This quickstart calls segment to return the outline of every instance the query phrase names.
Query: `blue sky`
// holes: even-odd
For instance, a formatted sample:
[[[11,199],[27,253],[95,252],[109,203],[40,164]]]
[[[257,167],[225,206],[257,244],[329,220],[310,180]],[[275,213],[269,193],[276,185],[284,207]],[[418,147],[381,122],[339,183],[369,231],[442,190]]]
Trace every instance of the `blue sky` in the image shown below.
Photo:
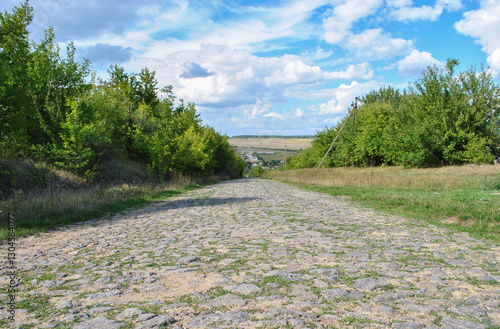
[[[80,58],[90,58],[94,69],[103,76],[110,65],[119,64],[130,72],[138,72],[145,67],[155,71],[160,86],[173,85],[177,97],[196,104],[204,123],[229,136],[245,134],[309,135],[326,126],[333,126],[345,113],[355,97],[387,85],[403,89],[429,65],[445,63],[448,58],[459,59],[462,71],[473,65],[489,67],[498,83],[500,74],[500,0],[437,0],[433,1],[401,0],[317,0],[271,1],[218,0],[214,1],[104,0],[37,0],[30,3],[34,8],[35,19],[30,29],[32,40],[39,41],[47,27],[52,26],[62,50],[69,41],[74,41]],[[20,1],[3,0],[0,9],[10,11]]]

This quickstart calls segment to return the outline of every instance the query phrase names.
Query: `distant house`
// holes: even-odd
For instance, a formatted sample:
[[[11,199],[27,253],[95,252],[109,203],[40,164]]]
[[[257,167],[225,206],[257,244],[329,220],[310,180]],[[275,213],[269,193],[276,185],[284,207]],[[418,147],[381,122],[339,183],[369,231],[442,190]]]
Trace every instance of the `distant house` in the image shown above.
[[[256,157],[252,155],[254,154],[248,153],[243,156],[243,157],[246,161],[253,162],[259,162],[259,159]]]

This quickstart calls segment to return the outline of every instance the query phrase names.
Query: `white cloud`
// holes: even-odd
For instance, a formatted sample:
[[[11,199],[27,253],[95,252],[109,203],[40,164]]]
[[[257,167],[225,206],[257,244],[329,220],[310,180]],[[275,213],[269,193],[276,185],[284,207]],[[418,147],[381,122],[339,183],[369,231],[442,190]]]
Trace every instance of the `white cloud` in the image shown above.
[[[301,56],[309,59],[312,61],[320,60],[325,59],[330,57],[335,53],[331,50],[326,51],[321,48],[322,47],[317,47],[316,49],[307,51],[301,53]]]
[[[292,58],[290,56],[284,55],[283,60],[286,64],[281,68],[277,70],[269,77],[265,78],[266,85],[270,86],[278,84],[306,84],[315,83],[319,81],[322,77],[321,69],[317,66],[311,66],[298,59]]]
[[[304,115],[304,111],[299,108],[298,107],[294,113],[294,116],[298,118],[302,117]]]
[[[344,41],[344,40],[349,34],[352,27],[350,22],[346,22],[336,17],[331,17],[324,20],[323,24],[324,32],[323,37],[325,41],[331,44],[338,44]]]
[[[376,60],[385,59],[408,54],[413,49],[413,45],[412,41],[407,40],[400,38],[392,38],[390,34],[384,33],[380,27],[376,29],[370,29],[351,37],[346,44],[346,48],[352,51],[357,58]]]
[[[49,26],[53,26],[58,40],[65,41],[82,39],[95,37],[105,33],[120,35],[124,33],[131,22],[137,22],[140,24],[151,19],[156,12],[156,9],[159,4],[157,0],[147,0],[139,2],[132,0],[125,0],[118,2],[114,2],[111,6],[107,1],[92,0],[82,1],[41,0],[29,2],[34,8],[34,20],[31,28],[37,37]],[[148,7],[148,11],[143,9]]]
[[[321,91],[326,95],[333,97],[327,102],[319,105],[319,115],[330,114],[338,114],[344,112],[346,112],[354,100],[356,96],[361,96],[372,90],[379,88],[381,85],[380,83],[375,81],[371,81],[364,83],[358,83],[357,81],[353,81],[350,85],[342,84],[336,89],[325,90]]]
[[[483,47],[482,50],[488,55],[487,60],[493,70],[496,77],[500,77],[500,8],[500,2],[495,0],[482,0],[481,3],[480,9],[466,12],[464,14],[464,18],[455,24],[456,30],[463,34],[475,38],[479,44]]]
[[[325,72],[323,76],[326,79],[344,79],[349,80],[362,78],[363,79],[370,79],[373,77],[374,73],[370,66],[369,62],[365,62],[355,65],[351,65],[344,71]]]
[[[488,56],[488,62],[490,66],[493,70],[492,74],[493,74],[498,77],[500,77],[500,48],[495,50]]]
[[[272,106],[271,104],[267,103],[261,99],[258,99],[255,105],[254,105],[249,109],[244,110],[244,114],[248,117],[251,118],[255,118],[265,113],[269,112]]]
[[[335,16],[347,22],[354,22],[360,19],[368,16],[376,12],[383,2],[382,0],[346,0],[342,4],[335,7],[334,10]]]
[[[441,6],[445,8],[446,10],[450,11],[454,11],[459,10],[463,8],[463,4],[462,4],[461,0],[439,0],[436,2],[436,6]]]
[[[423,20],[436,21],[443,12],[445,10],[450,11],[454,11],[458,10],[462,8],[461,0],[437,0],[434,6],[424,5],[420,7],[411,7],[412,3],[411,1],[405,4],[406,1],[397,1],[395,6],[391,6],[397,8],[391,12],[394,19],[404,22],[416,21]]]
[[[354,23],[360,19],[376,13],[382,4],[382,0],[344,0],[341,4],[336,6],[331,12],[331,15],[323,19],[323,28],[324,32],[323,37],[327,43],[338,44],[343,42],[350,34]]]
[[[284,119],[284,116],[275,112],[270,112],[272,113],[268,113],[262,116],[266,117],[269,117],[279,119]]]
[[[412,21],[425,20],[436,21],[442,13],[444,9],[440,6],[434,7],[427,6],[425,5],[421,7],[403,7],[396,10],[392,14],[396,20],[405,22]]]
[[[395,8],[403,7],[407,7],[412,5],[414,1],[410,0],[386,0],[386,2],[387,6],[392,7],[397,7]]]
[[[348,50],[355,55],[355,59],[375,60],[384,59],[407,54],[413,47],[412,42],[401,38],[392,38],[390,34],[384,33],[381,28],[369,29],[357,34],[352,31],[355,23],[360,20],[376,13],[381,7],[384,2],[377,0],[343,0],[339,5],[335,6],[323,20],[323,37],[325,41],[331,44],[336,44]],[[402,6],[412,5],[411,1],[398,0],[389,1],[389,7],[396,7],[395,11],[399,10],[403,10],[407,8]]]
[[[420,75],[422,71],[428,66],[435,65],[441,65],[441,62],[433,58],[432,54],[428,52],[420,52],[417,50],[413,50],[410,54],[403,59],[398,62],[398,72],[403,76],[407,77]]]

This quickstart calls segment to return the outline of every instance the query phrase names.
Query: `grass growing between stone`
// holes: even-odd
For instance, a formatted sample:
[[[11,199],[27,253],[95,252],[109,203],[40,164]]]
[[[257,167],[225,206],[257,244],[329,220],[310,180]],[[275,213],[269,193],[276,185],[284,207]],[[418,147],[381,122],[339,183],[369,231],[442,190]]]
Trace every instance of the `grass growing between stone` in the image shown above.
[[[335,196],[342,196],[368,207],[407,217],[424,220],[436,225],[449,227],[457,231],[468,232],[471,236],[500,242],[500,166],[483,166],[448,167],[433,169],[407,169],[396,167],[368,168],[339,168],[314,170],[307,169],[269,173],[267,177],[291,183],[300,187]]]
[[[195,180],[184,178],[168,183],[126,184],[103,187],[95,186],[83,189],[49,189],[34,191],[30,193],[22,193],[6,200],[0,201],[0,242],[7,239],[8,234],[7,216],[9,212],[15,215],[16,226],[15,231],[17,237],[26,236],[40,232],[44,232],[59,226],[67,225],[112,215],[130,208],[135,208],[147,205],[153,202],[162,200],[211,183],[211,180]]]

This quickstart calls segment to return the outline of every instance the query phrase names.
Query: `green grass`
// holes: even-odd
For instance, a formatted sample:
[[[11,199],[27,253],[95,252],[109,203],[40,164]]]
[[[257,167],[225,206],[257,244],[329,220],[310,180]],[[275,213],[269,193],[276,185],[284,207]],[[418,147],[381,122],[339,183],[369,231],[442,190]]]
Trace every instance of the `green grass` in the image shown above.
[[[482,189],[459,190],[439,192],[424,190],[412,190],[401,188],[380,188],[347,186],[341,187],[324,187],[300,185],[311,190],[336,196],[348,196],[353,200],[366,206],[394,214],[426,221],[439,226],[446,226],[458,231],[468,232],[471,236],[488,239],[500,242],[500,195],[494,194],[489,191]]]
[[[111,216],[119,212],[134,208],[142,207],[156,201],[160,201],[210,183],[205,182],[201,184],[194,183],[172,186],[167,184],[154,186],[150,185],[134,186],[125,185],[120,187],[102,188],[97,187],[79,191],[64,190],[52,191],[44,191],[29,195],[0,202],[0,242],[7,239],[8,234],[7,227],[7,216],[9,212],[14,214],[16,219],[16,237],[21,237],[47,231],[59,226],[69,225],[106,216]]]
[[[45,295],[39,296],[30,296],[16,304],[17,308],[21,309],[25,309],[32,313],[35,313],[35,318],[40,319],[44,319],[50,315],[54,313],[54,307],[49,301],[49,296]]]
[[[372,168],[344,168],[322,169],[318,171],[307,169],[275,173],[268,176],[306,189],[335,196],[341,196],[364,206],[409,218],[428,222],[441,227],[447,227],[456,232],[467,232],[473,237],[500,242],[500,166],[456,166],[431,169],[405,169],[396,167]]]
[[[261,287],[265,287],[266,284],[271,283],[275,283],[283,287],[288,287],[294,282],[287,279],[277,275],[272,275],[270,276],[264,277],[263,281],[260,283]]]
[[[224,290],[221,286],[215,286],[217,287],[213,287],[208,290],[207,293],[211,298],[216,298],[222,296],[226,294],[228,294],[228,292]]]

